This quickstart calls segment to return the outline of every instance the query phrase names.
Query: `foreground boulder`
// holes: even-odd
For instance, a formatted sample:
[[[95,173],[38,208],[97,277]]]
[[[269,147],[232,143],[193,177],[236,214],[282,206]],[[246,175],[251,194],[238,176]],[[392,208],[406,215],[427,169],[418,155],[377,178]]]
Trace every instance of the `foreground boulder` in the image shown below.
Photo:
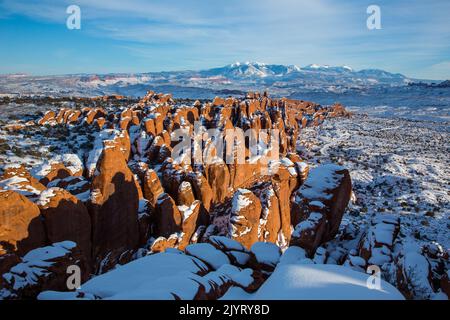
[[[367,275],[342,266],[332,265],[305,264],[296,259],[302,255],[293,251],[290,257],[278,263],[280,252],[276,250],[264,250],[264,243],[255,248],[258,261],[269,264],[279,263],[275,270],[263,284],[258,272],[250,268],[241,268],[231,264],[228,254],[218,248],[227,248],[228,252],[239,249],[246,250],[238,243],[224,237],[217,237],[212,240],[216,245],[206,243],[191,245],[186,248],[186,252],[172,249],[165,252],[146,256],[114,270],[94,278],[83,284],[82,288],[74,292],[44,291],[37,298],[47,300],[62,299],[95,299],[134,300],[138,299],[153,300],[193,300],[230,299],[237,300],[254,299],[261,300],[284,299],[292,300],[303,299],[361,299],[403,299],[402,295],[393,287],[385,281],[381,281],[381,289],[371,289],[367,287]]]
[[[351,180],[348,170],[336,165],[329,164],[315,168],[311,170],[307,179],[296,193],[291,215],[293,224],[296,225],[295,230],[292,236],[291,244],[300,246],[306,249],[312,255],[319,245],[334,238],[337,233],[343,215],[351,196]]]
[[[296,264],[283,264],[277,267],[275,271],[256,293],[252,298],[258,300],[333,300],[337,299],[342,300],[403,300],[404,298],[397,289],[381,279],[381,289],[369,289],[367,285],[367,275],[338,265]],[[237,297],[227,296],[232,299]]]
[[[41,293],[39,299],[75,299],[79,298],[92,299],[173,299],[179,298],[184,299],[193,299],[198,291],[200,284],[194,281],[209,271],[207,266],[199,260],[193,257],[181,254],[171,253],[158,253],[133,261],[122,267],[98,276],[83,284],[82,289],[78,292],[67,293],[45,292]]]
[[[210,244],[204,243],[187,246],[186,253],[177,250],[171,249],[163,253],[159,253],[146,256],[114,270],[96,277],[84,283],[81,289],[75,292],[63,292],[47,291],[40,294],[38,299],[114,299],[127,300],[131,299],[138,300],[209,300],[221,298],[230,288],[238,288],[249,293],[254,292],[260,285],[259,279],[255,279],[253,270],[248,268],[244,269],[230,264],[226,255]]]
[[[57,243],[50,246],[35,249],[26,254],[17,265],[13,266],[7,273],[3,274],[3,287],[0,291],[0,299],[35,299],[39,293],[46,290],[52,290],[69,291],[67,284],[69,275],[68,270],[69,266],[76,266],[80,268],[80,282],[86,281],[89,275],[86,271],[86,261],[74,242],[68,241]]]

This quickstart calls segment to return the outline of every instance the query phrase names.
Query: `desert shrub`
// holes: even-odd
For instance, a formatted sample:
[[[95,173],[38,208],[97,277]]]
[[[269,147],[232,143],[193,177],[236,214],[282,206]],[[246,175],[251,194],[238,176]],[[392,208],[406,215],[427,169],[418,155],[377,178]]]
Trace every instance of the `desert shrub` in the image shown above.
[[[11,150],[16,156],[20,157],[24,157],[25,155],[25,154],[22,149],[19,148],[15,146],[14,145],[11,149]]]
[[[0,139],[0,154],[6,154],[7,151],[11,149],[9,145],[3,140]]]

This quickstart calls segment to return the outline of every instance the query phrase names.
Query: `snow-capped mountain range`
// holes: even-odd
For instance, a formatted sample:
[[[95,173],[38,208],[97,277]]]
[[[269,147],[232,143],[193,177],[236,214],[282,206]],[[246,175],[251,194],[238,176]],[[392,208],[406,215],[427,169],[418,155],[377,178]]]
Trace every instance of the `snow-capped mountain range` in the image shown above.
[[[155,72],[132,74],[82,74],[55,76],[4,75],[0,76],[0,94],[14,94],[75,95],[87,96],[113,94],[119,94],[133,96],[142,96],[149,88],[173,92],[175,96],[188,97],[195,95],[199,97],[217,94],[236,94],[250,90],[269,90],[272,94],[281,95],[289,95],[296,92],[329,92],[340,93],[355,89],[360,90],[377,87],[391,87],[404,86],[414,81],[401,74],[396,74],[377,69],[366,69],[357,71],[348,66],[333,66],[312,64],[304,67],[293,65],[281,65],[252,62],[238,62],[222,67],[196,71],[183,71]]]

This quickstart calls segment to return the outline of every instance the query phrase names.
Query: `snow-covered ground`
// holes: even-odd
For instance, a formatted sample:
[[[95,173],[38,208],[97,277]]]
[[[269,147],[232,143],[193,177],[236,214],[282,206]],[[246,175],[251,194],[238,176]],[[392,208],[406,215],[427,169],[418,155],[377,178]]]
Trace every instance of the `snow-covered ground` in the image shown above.
[[[343,223],[349,222],[366,223],[375,215],[382,212],[390,213],[401,218],[401,232],[398,236],[421,245],[431,241],[437,241],[448,252],[450,245],[449,233],[450,225],[450,123],[381,118],[356,113],[351,119],[346,120],[342,119],[328,120],[322,126],[303,129],[298,147],[305,158],[313,164],[332,162],[340,164],[349,169],[351,174],[355,199],[345,215]]]

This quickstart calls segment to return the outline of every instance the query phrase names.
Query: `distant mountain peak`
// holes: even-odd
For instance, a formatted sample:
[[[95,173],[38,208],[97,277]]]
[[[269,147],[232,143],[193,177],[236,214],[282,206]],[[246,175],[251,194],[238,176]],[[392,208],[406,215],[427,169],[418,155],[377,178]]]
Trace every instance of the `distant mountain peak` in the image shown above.
[[[263,67],[267,65],[268,64],[254,61],[247,61],[243,62],[237,61],[227,66],[234,68],[244,66]]]
[[[347,65],[337,66],[323,65],[315,64],[311,64],[301,69],[305,70],[309,70],[326,71],[347,71],[351,72],[355,71],[351,67]]]
[[[337,66],[324,65],[316,64],[311,64],[304,67],[303,68],[296,65],[292,65],[270,64],[259,62],[254,61],[250,61],[240,62],[238,61],[223,67],[228,69],[237,70],[241,74],[254,75],[263,77],[271,75],[275,75],[286,74],[293,72],[301,72],[302,70],[309,71],[337,72],[354,72],[354,69],[347,65]],[[219,69],[223,68],[215,68],[215,70]],[[244,67],[246,71],[244,73]]]

